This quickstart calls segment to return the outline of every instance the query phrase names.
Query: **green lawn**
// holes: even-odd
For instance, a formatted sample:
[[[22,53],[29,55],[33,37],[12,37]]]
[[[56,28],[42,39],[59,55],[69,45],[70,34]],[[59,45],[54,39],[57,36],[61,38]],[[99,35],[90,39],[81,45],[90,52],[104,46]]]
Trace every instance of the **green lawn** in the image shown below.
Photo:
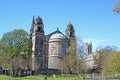
[[[45,76],[32,76],[22,77],[18,77],[16,78],[8,76],[2,75],[0,75],[0,80],[45,80],[44,77]],[[47,77],[47,80],[81,80],[83,79],[79,79],[76,77],[72,78],[74,77],[62,78],[57,78]]]

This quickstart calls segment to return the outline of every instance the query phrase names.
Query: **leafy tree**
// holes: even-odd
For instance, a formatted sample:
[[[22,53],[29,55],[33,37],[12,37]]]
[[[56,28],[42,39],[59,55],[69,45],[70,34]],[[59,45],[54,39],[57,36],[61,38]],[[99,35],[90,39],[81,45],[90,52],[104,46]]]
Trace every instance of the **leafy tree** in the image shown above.
[[[98,61],[98,67],[99,65],[102,69],[104,62],[105,64],[105,60],[108,54],[109,54],[109,50],[105,49],[101,49],[99,52],[99,57],[97,61]]]
[[[106,46],[105,48],[103,48],[98,51],[99,54],[99,58],[94,61],[97,61],[98,66],[102,68],[102,71],[103,73],[109,72],[114,70],[115,71],[112,67],[114,65],[112,64],[114,60],[116,61],[115,59],[118,59],[117,57],[114,57],[114,56],[116,56],[117,53],[119,52],[117,48],[112,46]],[[113,60],[113,57],[114,57],[114,60]],[[114,66],[114,69],[116,66]],[[117,52],[117,53],[116,52]],[[116,54],[115,53],[116,53]],[[118,55],[117,55],[118,56]],[[119,62],[120,63],[120,62]],[[116,64],[116,63],[115,64]]]
[[[17,29],[19,30],[15,30],[10,32],[5,33],[2,38],[0,42],[0,49],[1,47],[0,51],[4,58],[8,58],[4,60],[2,60],[3,62],[3,64],[7,64],[11,65],[11,64],[15,66],[26,66],[26,64],[28,61],[28,54],[29,56],[31,51],[30,47],[31,47],[30,41],[28,37],[28,33],[25,31],[21,29]],[[4,61],[6,62],[10,62],[8,63],[4,63]],[[22,63],[25,62],[24,64]],[[7,56],[4,56],[5,55]]]
[[[63,64],[63,69],[65,73],[72,73],[70,74],[78,72],[78,60],[76,54],[76,42],[75,38],[72,38],[71,41],[69,48],[66,50],[66,53],[64,57]]]
[[[10,69],[11,65],[10,64],[10,56],[11,56],[9,51],[6,50],[9,48],[5,48],[7,49],[5,50],[0,49],[0,67],[2,67],[4,69]],[[0,46],[0,48],[1,48],[1,47]]]
[[[109,58],[110,53],[114,50],[109,46],[110,47],[107,46],[103,48],[102,48],[97,51],[98,54],[99,52],[98,58],[94,57],[95,61],[95,62],[98,66],[99,67],[101,68],[101,72],[106,72],[107,65]]]
[[[120,73],[120,52],[116,51],[112,52],[111,52],[109,56],[108,63],[106,68],[108,73],[113,73],[111,74]]]

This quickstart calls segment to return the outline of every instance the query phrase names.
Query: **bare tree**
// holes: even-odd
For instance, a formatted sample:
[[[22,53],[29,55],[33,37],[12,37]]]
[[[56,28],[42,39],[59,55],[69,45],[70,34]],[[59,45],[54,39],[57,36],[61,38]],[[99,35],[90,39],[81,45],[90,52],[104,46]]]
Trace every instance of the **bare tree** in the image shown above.
[[[116,0],[118,1],[114,4],[113,11],[114,13],[119,14],[120,14],[120,0]]]

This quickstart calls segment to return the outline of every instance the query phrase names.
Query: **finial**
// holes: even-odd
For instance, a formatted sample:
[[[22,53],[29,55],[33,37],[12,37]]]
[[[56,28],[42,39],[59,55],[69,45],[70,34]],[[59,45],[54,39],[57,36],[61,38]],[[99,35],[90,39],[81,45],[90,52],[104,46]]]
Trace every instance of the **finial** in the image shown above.
[[[59,29],[59,27],[57,27],[57,32]]]
[[[71,21],[69,21],[69,24],[71,24]]]

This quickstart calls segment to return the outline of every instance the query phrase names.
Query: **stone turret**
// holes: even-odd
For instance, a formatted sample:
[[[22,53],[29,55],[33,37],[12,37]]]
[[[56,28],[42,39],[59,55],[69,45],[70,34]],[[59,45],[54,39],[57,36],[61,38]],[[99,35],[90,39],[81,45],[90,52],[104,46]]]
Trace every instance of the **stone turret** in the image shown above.
[[[67,26],[66,33],[67,38],[70,39],[70,38],[75,37],[75,31],[73,26],[70,22]]]

